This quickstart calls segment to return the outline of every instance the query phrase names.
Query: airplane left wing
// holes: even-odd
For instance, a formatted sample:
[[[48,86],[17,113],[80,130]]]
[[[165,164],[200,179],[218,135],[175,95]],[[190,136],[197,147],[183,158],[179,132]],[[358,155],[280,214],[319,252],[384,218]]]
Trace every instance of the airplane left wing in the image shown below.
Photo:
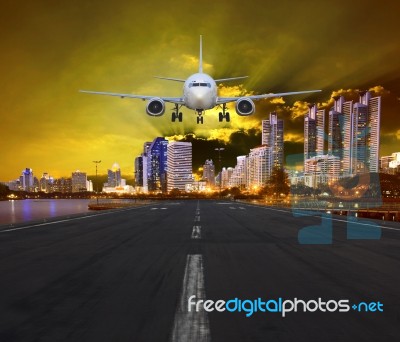
[[[184,104],[183,98],[179,97],[163,97],[153,96],[143,95],[127,94],[119,93],[103,92],[91,91],[81,90],[78,92],[85,93],[98,95],[102,95],[113,96],[123,98],[130,98],[146,100],[150,100],[155,98],[159,98],[166,102],[168,102],[176,104]]]
[[[234,102],[243,97],[253,100],[258,100],[268,98],[277,97],[300,94],[309,93],[319,92],[322,90],[312,90],[308,91],[291,92],[281,93],[274,93],[258,95],[254,95],[237,97],[219,97],[217,100],[217,104],[222,104],[232,102]]]

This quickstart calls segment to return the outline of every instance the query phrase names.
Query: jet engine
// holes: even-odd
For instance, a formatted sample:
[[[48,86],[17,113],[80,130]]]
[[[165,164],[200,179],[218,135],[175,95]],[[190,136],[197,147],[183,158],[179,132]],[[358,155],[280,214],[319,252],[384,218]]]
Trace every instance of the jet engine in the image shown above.
[[[237,114],[241,116],[245,116],[253,114],[255,111],[255,106],[253,101],[249,98],[244,97],[239,99],[236,102],[236,110]]]
[[[160,116],[164,114],[165,110],[165,105],[164,101],[160,98],[152,98],[148,103],[146,107],[146,113],[151,116]]]

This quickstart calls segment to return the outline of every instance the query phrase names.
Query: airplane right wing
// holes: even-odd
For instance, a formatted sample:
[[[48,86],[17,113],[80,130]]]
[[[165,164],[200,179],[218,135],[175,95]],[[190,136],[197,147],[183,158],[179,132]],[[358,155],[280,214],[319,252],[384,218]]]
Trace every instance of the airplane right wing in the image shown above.
[[[91,91],[81,90],[78,92],[85,93],[98,95],[102,95],[113,96],[123,98],[132,98],[146,100],[150,100],[155,98],[159,98],[166,102],[174,103],[175,104],[179,104],[183,105],[184,103],[183,98],[179,97],[163,97],[153,96],[143,95],[127,94],[119,93],[103,92]]]
[[[268,98],[285,96],[290,95],[302,94],[307,93],[319,92],[322,90],[312,90],[308,91],[291,92],[281,93],[274,93],[258,95],[254,95],[237,97],[219,97],[217,100],[217,104],[222,104],[232,102],[234,102],[241,98],[245,98],[253,100],[258,100]]]

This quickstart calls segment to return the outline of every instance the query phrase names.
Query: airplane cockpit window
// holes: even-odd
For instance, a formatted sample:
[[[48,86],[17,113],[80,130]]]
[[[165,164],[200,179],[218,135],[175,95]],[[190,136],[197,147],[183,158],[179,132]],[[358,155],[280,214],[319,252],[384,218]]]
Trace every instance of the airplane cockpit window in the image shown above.
[[[206,87],[211,88],[211,84],[209,83],[196,83],[194,82],[189,84],[189,88],[194,87]]]

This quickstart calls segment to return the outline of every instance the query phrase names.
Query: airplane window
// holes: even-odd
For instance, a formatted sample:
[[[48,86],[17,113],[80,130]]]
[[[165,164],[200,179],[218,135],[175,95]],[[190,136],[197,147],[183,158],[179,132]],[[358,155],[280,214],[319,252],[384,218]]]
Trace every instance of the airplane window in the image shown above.
[[[199,83],[193,83],[193,86],[197,86],[195,87],[199,86]]]

